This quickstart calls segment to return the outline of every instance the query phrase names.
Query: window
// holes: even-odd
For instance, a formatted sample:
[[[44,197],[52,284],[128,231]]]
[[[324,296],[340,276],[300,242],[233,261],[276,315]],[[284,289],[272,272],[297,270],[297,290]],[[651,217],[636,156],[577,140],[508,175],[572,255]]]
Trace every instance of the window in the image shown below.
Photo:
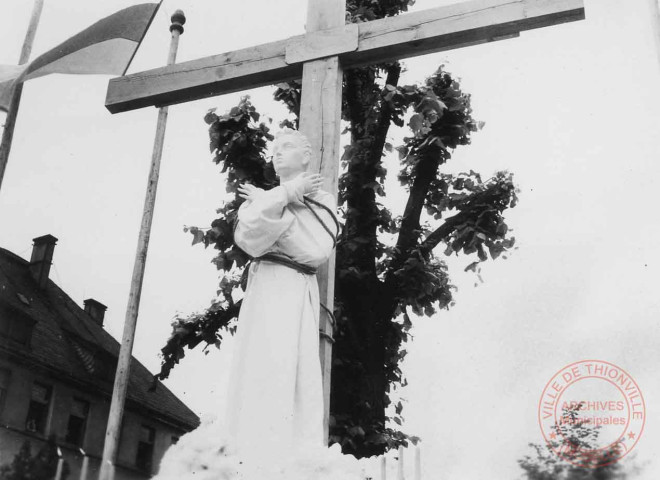
[[[149,426],[141,425],[136,457],[136,465],[137,467],[146,471],[151,471],[153,455],[155,435],[155,430]]]
[[[49,411],[52,389],[50,386],[45,385],[35,382],[32,387],[31,397],[26,422],[26,429],[29,431],[44,434],[46,429]]]
[[[107,352],[101,350],[96,352],[95,357],[95,366],[96,370],[95,373],[104,379],[110,382],[114,381],[117,365],[118,359]]]
[[[82,448],[86,427],[87,419],[89,412],[89,403],[83,400],[75,399],[74,397],[71,407],[71,409],[67,426],[67,432],[64,441]]]
[[[5,336],[9,336],[9,333],[12,322],[11,319],[3,314],[3,315],[0,316],[0,335]]]
[[[117,362],[117,358],[112,356],[111,354],[77,337],[69,340],[76,354],[88,373],[95,375],[105,380],[113,382],[114,380]]]
[[[30,340],[32,329],[32,324],[27,322],[22,319],[15,319],[12,326],[9,337],[22,345],[28,345]]]
[[[2,412],[9,388],[9,384],[11,373],[9,370],[0,368],[0,412]]]
[[[0,312],[0,335],[10,339],[22,345],[29,345],[34,323],[35,322],[28,317],[6,308],[3,308]]]

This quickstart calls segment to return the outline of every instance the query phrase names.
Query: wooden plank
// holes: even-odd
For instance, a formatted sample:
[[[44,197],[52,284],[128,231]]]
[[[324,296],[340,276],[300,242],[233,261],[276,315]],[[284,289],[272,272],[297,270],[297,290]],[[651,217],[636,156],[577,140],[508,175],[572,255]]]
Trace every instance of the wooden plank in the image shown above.
[[[476,0],[374,21],[360,24],[359,46],[357,51],[342,58],[345,68],[388,61],[394,58],[406,58],[499,40],[516,36],[519,32],[565,22],[584,19],[583,0]]]
[[[289,64],[300,63],[358,50],[359,28],[357,24],[349,24],[337,28],[318,31],[309,33],[303,36],[295,37],[289,40],[286,47],[285,61]]]
[[[334,56],[328,59],[307,62],[304,68],[300,116],[301,130],[307,137],[312,145],[315,156],[310,169],[319,173],[324,177],[325,182],[322,188],[336,196],[339,158],[341,157],[339,150],[342,74],[338,57]],[[332,135],[333,130],[337,130],[338,135]]]
[[[343,74],[337,56],[327,59],[307,62],[304,67],[300,122],[300,129],[310,141],[314,153],[310,170],[321,174],[324,179],[323,189],[333,194],[337,201],[338,168],[339,164],[341,100]],[[334,328],[330,319],[322,308],[319,327],[324,334],[320,339],[320,356],[323,382],[324,402],[324,436],[328,439],[329,405],[331,381],[332,343],[328,340],[334,336]],[[334,307],[334,275],[335,258],[334,251],[328,262],[320,267],[317,274],[320,302],[332,312]]]
[[[372,63],[382,62],[464,47],[511,37],[522,31],[584,19],[584,0],[472,0],[467,2],[401,15],[359,24],[359,38],[357,50],[340,54],[342,65],[346,68]],[[289,39],[192,61],[117,78],[110,81],[105,105],[113,113],[154,105],[174,104],[300,78],[303,66],[298,63],[289,65],[286,60],[286,46],[306,41],[300,37]]]
[[[338,56],[306,62],[303,71],[300,116],[300,129],[307,137],[312,145],[313,157],[309,170],[321,173],[324,179],[323,188],[337,199],[341,118],[342,86],[343,75]],[[344,22],[345,0],[308,0],[307,23],[307,33],[322,31],[342,26]],[[328,441],[332,358],[332,343],[327,339],[333,337],[334,329],[330,318],[325,311],[321,311],[319,328],[326,334],[320,339],[319,352],[323,383],[324,407],[323,423],[324,429],[324,441]],[[334,305],[334,275],[335,258],[333,253],[328,262],[321,266],[317,275],[319,287],[320,301],[332,313]]]
[[[302,74],[302,64],[288,65],[285,59],[287,40],[283,40],[176,64],[170,67],[162,67],[112,79],[109,84],[106,100],[106,107],[110,112],[115,113],[151,106],[161,106],[195,100],[301,78]]]

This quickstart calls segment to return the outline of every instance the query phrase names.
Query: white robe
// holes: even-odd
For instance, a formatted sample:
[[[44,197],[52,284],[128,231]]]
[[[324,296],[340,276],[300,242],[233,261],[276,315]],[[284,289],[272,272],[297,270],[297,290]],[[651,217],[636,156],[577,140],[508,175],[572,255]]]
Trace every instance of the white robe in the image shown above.
[[[323,400],[319,348],[319,292],[316,276],[304,274],[290,267],[264,260],[253,261],[250,269],[248,283],[238,322],[234,359],[231,368],[225,424],[240,454],[272,452],[323,445]],[[317,267],[328,259],[333,249],[332,238],[309,209],[301,202],[302,196],[290,183],[262,192],[239,207],[235,244],[255,258],[267,253],[275,253],[311,267]],[[318,192],[312,198],[335,211],[334,200],[327,192]],[[329,213],[317,206],[311,206],[333,232],[334,223]]]

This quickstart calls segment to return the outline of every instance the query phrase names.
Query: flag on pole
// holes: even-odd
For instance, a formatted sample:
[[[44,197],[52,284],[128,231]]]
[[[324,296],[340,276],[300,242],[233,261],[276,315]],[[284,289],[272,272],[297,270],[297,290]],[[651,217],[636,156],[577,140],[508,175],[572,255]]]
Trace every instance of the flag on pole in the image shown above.
[[[4,110],[8,111],[12,99],[14,88],[28,66],[29,65],[0,65],[0,110]]]
[[[25,65],[16,66],[0,65],[0,109],[9,110],[13,90],[18,83],[52,73],[73,74],[111,74],[122,75],[126,72],[161,3],[146,3],[128,7],[101,20]]]

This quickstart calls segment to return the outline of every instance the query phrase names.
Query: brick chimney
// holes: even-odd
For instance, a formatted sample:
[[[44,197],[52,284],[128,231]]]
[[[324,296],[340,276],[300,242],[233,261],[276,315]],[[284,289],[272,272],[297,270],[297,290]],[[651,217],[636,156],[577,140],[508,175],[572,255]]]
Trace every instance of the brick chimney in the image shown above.
[[[39,237],[33,239],[33,248],[29,268],[31,274],[40,288],[44,288],[47,284],[55,246],[58,239],[50,234]]]
[[[90,298],[91,299],[84,300],[84,310],[92,319],[97,324],[102,327],[104,322],[104,315],[107,308],[106,306],[95,300]]]

